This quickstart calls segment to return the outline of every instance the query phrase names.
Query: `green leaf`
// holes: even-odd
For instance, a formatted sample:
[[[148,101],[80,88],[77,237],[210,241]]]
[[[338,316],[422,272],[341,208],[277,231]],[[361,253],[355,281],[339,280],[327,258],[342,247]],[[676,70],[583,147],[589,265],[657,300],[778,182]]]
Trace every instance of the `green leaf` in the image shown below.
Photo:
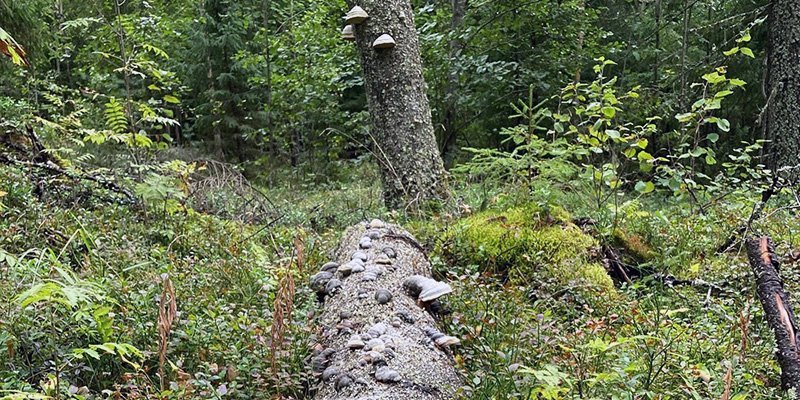
[[[740,50],[742,54],[743,54],[752,58],[755,58],[755,56],[753,52],[750,48],[744,47],[743,46]]]
[[[621,135],[620,136],[620,132],[616,130],[609,129],[605,132],[610,138],[615,139],[619,139]]]
[[[655,190],[655,185],[651,182],[647,182],[639,181],[635,186],[635,190],[640,193],[642,194],[646,194],[651,192]]]
[[[719,135],[715,133],[712,133],[708,135],[707,138],[710,142],[715,143],[718,141],[719,137]]]
[[[745,81],[740,79],[733,78],[729,80],[729,82],[730,84],[737,87],[741,87],[745,85],[746,85],[746,83]]]
[[[717,162],[715,158],[710,153],[706,155],[705,160],[706,164],[709,165],[715,165]]]
[[[604,115],[609,119],[615,118],[614,117],[616,113],[616,109],[614,107],[610,107],[606,106],[608,107],[603,107],[601,110]]]
[[[171,95],[165,95],[163,98],[163,100],[169,103],[176,104],[180,104],[180,100],[176,97]]]
[[[640,162],[646,162],[651,161],[655,158],[652,155],[645,151],[642,151],[638,153],[638,158]]]
[[[711,72],[713,73],[704,74],[702,78],[711,84],[716,84],[722,82],[726,80],[725,76],[721,75],[717,72]],[[743,48],[742,51],[744,50]]]
[[[692,157],[699,157],[707,153],[706,149],[702,147],[698,147],[688,152],[690,153]]]
[[[733,92],[729,90],[723,90],[719,92],[718,91],[715,95],[715,98],[723,98],[732,94],[733,94]]]
[[[748,42],[751,40],[751,36],[749,31],[745,31],[742,36],[740,38],[736,40],[737,43]]]
[[[739,50],[739,46],[729,49],[731,50],[725,51],[722,53],[726,56],[730,56],[737,53]]]
[[[680,122],[684,123],[690,121],[695,115],[695,113],[684,113],[676,115],[675,118]]]
[[[643,139],[639,139],[636,144],[639,148],[644,149],[648,146],[649,142],[648,139],[644,138]]]
[[[730,130],[730,123],[727,119],[721,118],[716,122],[716,123],[720,130],[724,131],[725,132],[729,132]]]

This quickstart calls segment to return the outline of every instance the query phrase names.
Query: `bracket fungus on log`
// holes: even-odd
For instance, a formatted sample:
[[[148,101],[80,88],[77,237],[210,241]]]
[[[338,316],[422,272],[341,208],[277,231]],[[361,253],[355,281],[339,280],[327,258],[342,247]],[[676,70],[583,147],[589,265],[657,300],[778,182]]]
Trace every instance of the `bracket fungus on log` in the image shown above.
[[[456,370],[450,347],[461,341],[438,330],[434,317],[419,303],[422,298],[432,301],[453,290],[448,284],[428,278],[431,266],[420,246],[414,246],[413,237],[399,227],[376,220],[350,227],[345,233],[334,256],[338,266],[363,262],[363,273],[351,268],[347,271],[339,271],[328,264],[327,270],[312,276],[312,285],[320,295],[322,307],[317,318],[318,330],[313,347],[317,350],[312,358],[313,369],[320,379],[315,400],[347,399],[426,400],[452,399],[463,382]],[[365,248],[363,238],[370,238],[370,246]],[[327,290],[331,282],[336,286],[334,290]]]

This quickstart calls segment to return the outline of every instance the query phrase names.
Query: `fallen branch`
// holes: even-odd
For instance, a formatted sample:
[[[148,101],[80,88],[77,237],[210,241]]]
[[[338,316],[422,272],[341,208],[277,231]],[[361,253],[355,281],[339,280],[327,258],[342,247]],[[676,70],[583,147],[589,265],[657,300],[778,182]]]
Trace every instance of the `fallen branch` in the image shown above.
[[[776,356],[781,368],[781,376],[782,386],[784,390],[794,389],[795,391],[800,390],[800,353],[797,345],[800,340],[794,314],[789,299],[789,294],[785,291],[779,273],[779,264],[770,238],[765,237],[747,239],[746,246],[750,263],[756,278],[756,289],[770,327],[774,334],[777,347]]]
[[[0,164],[24,167],[41,171],[52,175],[65,177],[74,181],[86,181],[91,182],[105,189],[122,196],[123,200],[118,202],[124,204],[136,204],[136,198],[130,191],[105,177],[71,170],[63,166],[52,156],[31,127],[27,127],[25,137],[29,143],[29,148],[9,139],[8,134],[0,135],[0,144],[17,154],[17,157],[7,154],[0,153]]]

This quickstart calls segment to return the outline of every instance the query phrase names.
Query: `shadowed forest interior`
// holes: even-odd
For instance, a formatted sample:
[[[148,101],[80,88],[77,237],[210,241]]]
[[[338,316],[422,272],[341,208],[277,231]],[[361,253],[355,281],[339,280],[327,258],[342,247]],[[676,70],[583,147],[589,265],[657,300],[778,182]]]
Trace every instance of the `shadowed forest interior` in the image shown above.
[[[0,313],[0,400],[51,399],[791,399],[800,388],[800,337],[793,312],[800,283],[800,0],[0,0]]]

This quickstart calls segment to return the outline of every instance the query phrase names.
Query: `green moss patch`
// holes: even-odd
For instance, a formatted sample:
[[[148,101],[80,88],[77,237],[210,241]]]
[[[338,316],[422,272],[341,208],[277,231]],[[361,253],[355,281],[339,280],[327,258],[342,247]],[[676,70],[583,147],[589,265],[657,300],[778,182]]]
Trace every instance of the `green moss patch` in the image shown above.
[[[456,263],[465,263],[478,265],[481,271],[501,274],[507,277],[510,284],[527,286],[542,279],[553,279],[559,283],[604,290],[613,290],[613,283],[603,267],[592,256],[598,246],[597,241],[570,222],[568,213],[559,208],[543,210],[535,206],[527,206],[501,211],[488,211],[462,219],[449,233],[442,249],[443,256]]]

